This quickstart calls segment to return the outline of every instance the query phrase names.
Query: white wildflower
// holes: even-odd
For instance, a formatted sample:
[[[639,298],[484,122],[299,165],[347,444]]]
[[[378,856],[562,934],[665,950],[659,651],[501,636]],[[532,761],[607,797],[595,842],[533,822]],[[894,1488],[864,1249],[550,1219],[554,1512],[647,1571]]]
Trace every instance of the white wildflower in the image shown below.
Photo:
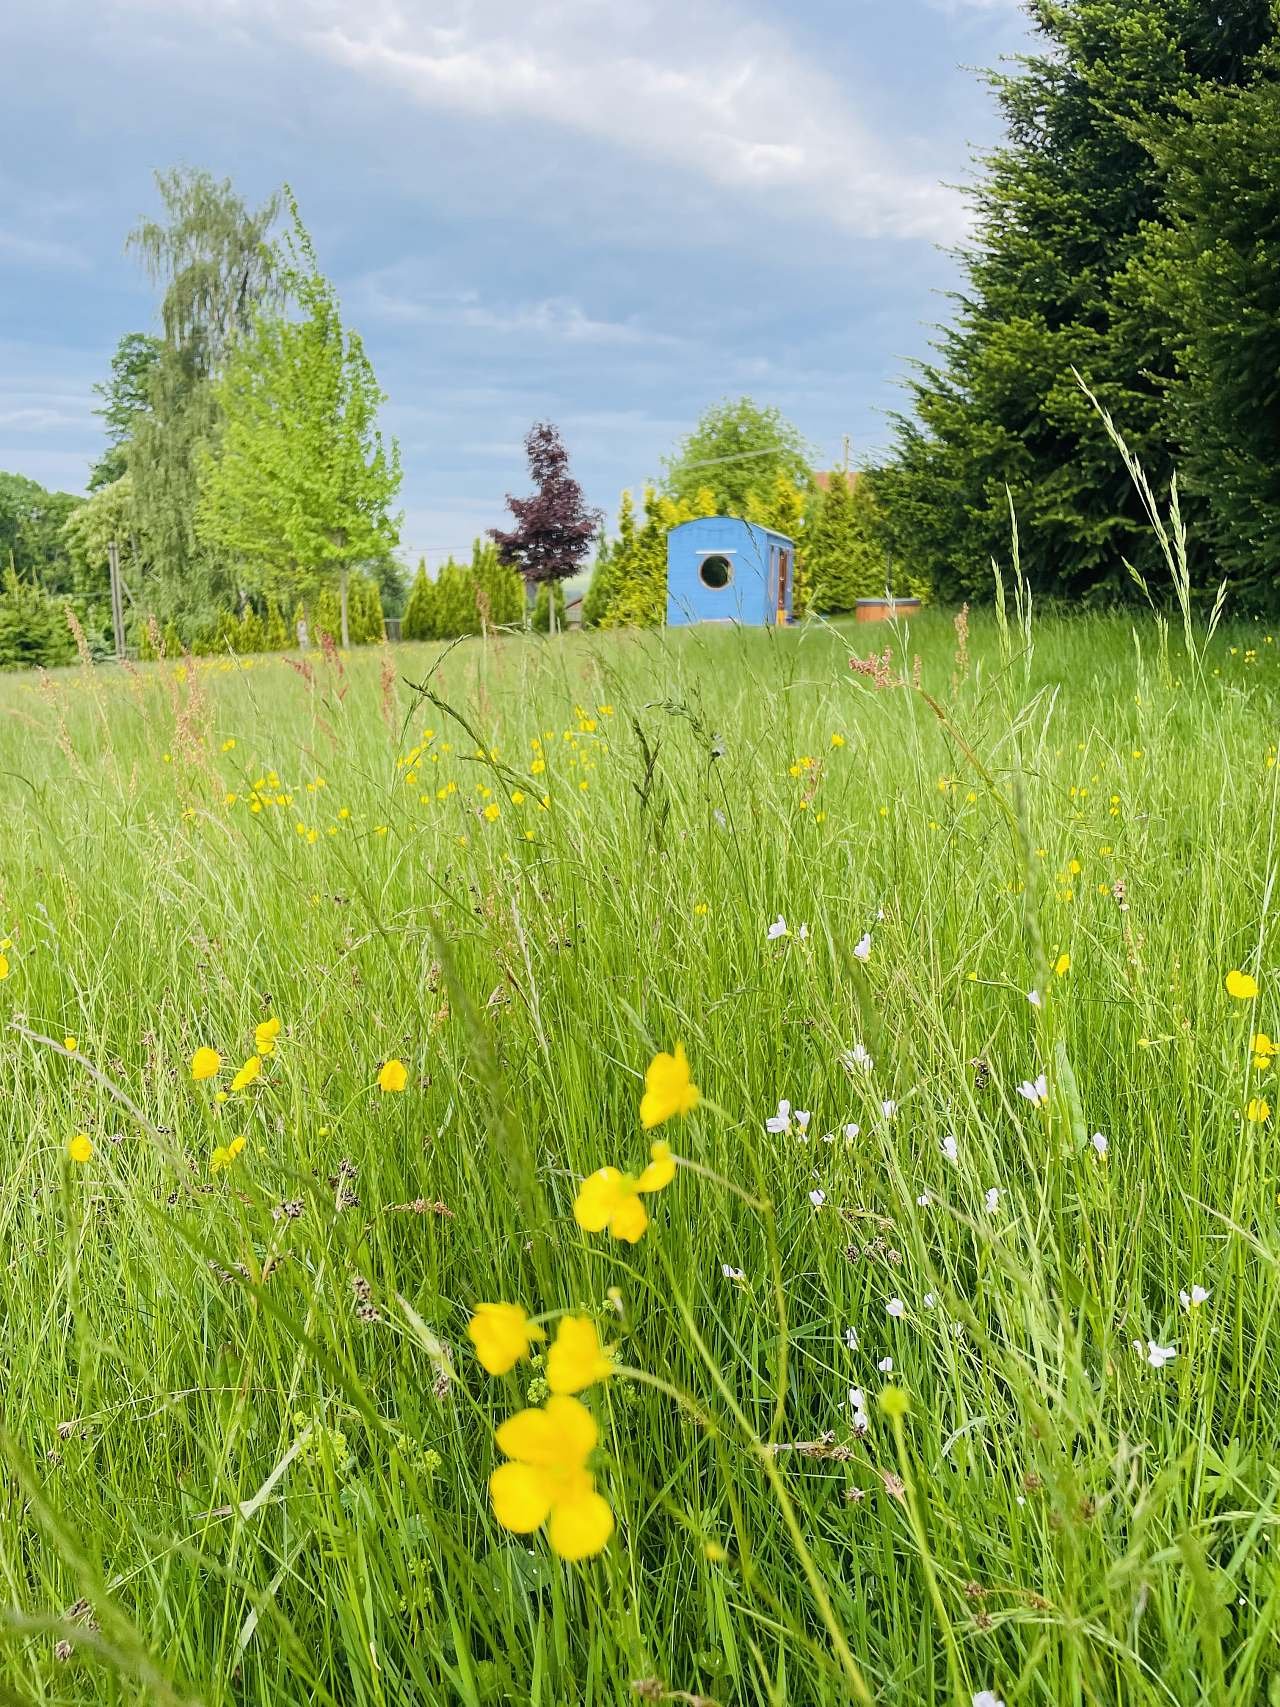
[[[854,957],[864,964],[868,962],[871,956],[872,943],[870,933],[866,932],[854,946],[853,951]]]
[[[1017,1087],[1018,1093],[1036,1107],[1043,1107],[1048,1102],[1048,1093],[1047,1076],[1042,1072],[1032,1081],[1023,1081]]]
[[[904,1301],[898,1297],[893,1297],[886,1305],[887,1314],[894,1319],[900,1319],[905,1316],[906,1308]]]
[[[784,916],[780,915],[767,928],[766,934],[767,940],[774,941],[784,938],[790,933]]]
[[[1210,1294],[1208,1290],[1197,1284],[1193,1284],[1189,1290],[1184,1289],[1179,1291],[1179,1299],[1183,1309],[1188,1311],[1198,1307],[1208,1300]]]

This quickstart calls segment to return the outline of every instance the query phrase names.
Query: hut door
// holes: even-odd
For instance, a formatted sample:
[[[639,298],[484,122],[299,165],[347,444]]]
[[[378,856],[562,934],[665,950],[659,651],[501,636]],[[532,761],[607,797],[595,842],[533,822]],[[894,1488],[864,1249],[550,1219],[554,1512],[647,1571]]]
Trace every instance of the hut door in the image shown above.
[[[788,619],[788,590],[790,559],[790,553],[782,549],[778,554],[777,599],[777,622],[784,625]]]

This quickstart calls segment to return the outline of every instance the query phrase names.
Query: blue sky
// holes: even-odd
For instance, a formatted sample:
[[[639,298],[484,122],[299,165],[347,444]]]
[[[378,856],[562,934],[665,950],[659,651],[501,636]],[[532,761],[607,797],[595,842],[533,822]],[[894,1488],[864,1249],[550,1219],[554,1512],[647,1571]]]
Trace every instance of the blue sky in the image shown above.
[[[157,210],[151,171],[177,163],[205,166],[257,200],[287,178],[389,398],[385,423],[402,443],[405,555],[439,557],[503,518],[503,494],[525,488],[521,438],[536,417],[558,422],[590,498],[612,513],[623,486],[638,486],[710,401],[744,392],[783,408],[828,462],[850,435],[855,461],[884,444],[908,359],[922,354],[956,272],[945,247],[963,236],[967,157],[997,135],[990,98],[974,71],[1027,44],[1017,0],[8,0],[0,22],[0,467],[78,491],[101,441],[92,392],[121,333],[154,326],[155,295],[122,244],[136,218]]]

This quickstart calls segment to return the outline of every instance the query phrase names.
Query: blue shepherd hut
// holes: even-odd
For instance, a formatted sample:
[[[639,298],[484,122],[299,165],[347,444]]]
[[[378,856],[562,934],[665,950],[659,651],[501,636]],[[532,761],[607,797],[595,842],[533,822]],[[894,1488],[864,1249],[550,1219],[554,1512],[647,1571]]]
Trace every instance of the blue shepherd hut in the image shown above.
[[[667,537],[667,624],[671,626],[720,621],[751,625],[784,624],[790,620],[795,550],[793,541],[779,533],[735,517],[712,516],[693,519],[670,530]]]

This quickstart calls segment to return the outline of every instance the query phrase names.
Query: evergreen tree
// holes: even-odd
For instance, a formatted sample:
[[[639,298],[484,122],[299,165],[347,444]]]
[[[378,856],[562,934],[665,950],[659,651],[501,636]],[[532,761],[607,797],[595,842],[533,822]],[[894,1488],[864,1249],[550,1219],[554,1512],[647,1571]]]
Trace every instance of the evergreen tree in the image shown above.
[[[11,559],[0,583],[0,668],[52,667],[70,662],[75,657],[75,647],[62,604],[46,594],[33,581],[20,577]]]
[[[1178,443],[1179,484],[1199,502],[1202,534],[1211,548],[1216,568],[1230,576],[1233,595],[1255,603],[1275,600],[1275,576],[1280,557],[1280,183],[1280,47],[1273,42],[1260,57],[1246,86],[1203,86],[1153,138],[1154,152],[1165,177],[1166,230],[1153,232],[1148,252],[1133,278],[1136,310],[1161,328],[1173,349],[1175,368],[1166,390],[1165,411]]]
[[[471,572],[476,598],[482,595],[488,609],[484,619],[488,627],[509,627],[521,624],[524,618],[525,602],[524,585],[518,573],[503,562],[496,544],[491,540],[476,540],[473,545]]]
[[[582,621],[584,628],[600,627],[609,609],[631,571],[635,549],[636,525],[634,499],[629,489],[621,494],[618,516],[618,532],[616,540],[610,542],[602,537],[598,548],[595,569],[583,604]]]
[[[599,625],[604,628],[635,627],[657,627],[665,624],[667,604],[667,535],[672,527],[693,518],[696,512],[693,501],[674,500],[646,486],[644,494],[644,515],[625,559],[617,567],[618,583]],[[703,490],[702,503],[714,502],[713,495]]]
[[[427,573],[424,560],[420,560],[402,618],[401,634],[403,639],[413,641],[427,640],[436,638],[435,586]]]
[[[898,457],[880,484],[896,556],[949,594],[972,593],[990,586],[989,558],[1008,554],[1008,486],[1019,516],[1023,565],[1036,587],[1071,596],[1130,594],[1125,558],[1147,565],[1155,555],[1149,525],[1127,475],[1071,372],[1077,368],[1115,419],[1155,483],[1167,482],[1176,456],[1163,391],[1174,370],[1171,350],[1131,285],[1154,231],[1166,222],[1161,170],[1146,142],[1160,124],[1205,85],[1235,83],[1247,75],[1247,59],[1273,32],[1270,0],[1229,0],[1209,8],[1197,0],[1033,0],[1030,9],[1044,45],[1016,74],[991,78],[1007,127],[1007,140],[988,157],[976,191],[977,241],[965,258],[967,285],[957,300],[957,317],[912,385],[916,418],[899,422]]]
[[[810,561],[814,584],[812,608],[828,616],[854,611],[859,598],[874,598],[884,594],[888,575],[882,514],[877,503],[873,476],[839,469],[832,471],[814,503],[808,532]],[[920,591],[917,586],[906,583],[895,591]]]

